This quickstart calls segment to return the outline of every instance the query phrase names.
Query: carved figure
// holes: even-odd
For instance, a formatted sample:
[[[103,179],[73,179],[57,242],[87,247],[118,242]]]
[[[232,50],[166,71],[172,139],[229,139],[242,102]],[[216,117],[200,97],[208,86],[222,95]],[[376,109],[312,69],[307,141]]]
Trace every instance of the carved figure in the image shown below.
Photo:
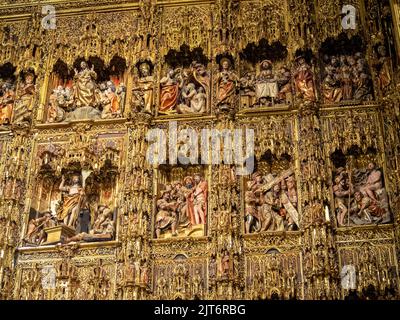
[[[259,75],[256,78],[255,91],[258,102],[262,105],[266,104],[269,99],[272,105],[275,101],[278,95],[278,80],[273,74],[271,61],[266,60],[260,63],[260,68],[261,70]]]
[[[2,86],[2,94],[0,97],[0,125],[6,125],[11,123],[11,119],[12,115],[14,102],[15,100],[15,96],[14,85],[10,82],[5,82]]]
[[[35,87],[34,78],[34,74],[28,74],[25,76],[25,80],[21,87],[17,92],[16,100],[14,110],[14,116],[13,123],[18,124],[29,123],[31,120],[31,115],[33,110],[34,104]]]
[[[222,58],[220,64],[221,70],[217,77],[217,106],[222,110],[227,110],[231,109],[234,105],[234,101],[239,80],[239,79],[235,72],[232,70],[231,61],[227,58]]]
[[[72,175],[72,182],[70,186],[65,186],[65,178],[63,175],[59,189],[61,192],[65,192],[64,198],[59,213],[58,211],[59,220],[63,221],[65,225],[74,228],[76,224],[78,216],[80,212],[81,207],[85,198],[85,193],[81,183],[81,177],[78,175]]]
[[[170,69],[165,77],[160,80],[161,90],[160,94],[161,98],[159,110],[160,113],[169,113],[173,112],[175,107],[177,106],[179,95],[179,90],[183,85],[183,79],[179,71],[181,70],[176,70]]]
[[[293,74],[297,95],[306,101],[312,102],[316,99],[315,95],[314,76],[311,70],[311,67],[307,64],[305,58],[300,56],[296,59],[297,65]]]
[[[94,64],[90,70],[86,62],[82,61],[80,65],[81,70],[79,71],[75,69],[74,83],[73,92],[74,102],[77,107],[95,107],[98,101],[98,97],[96,95],[96,90],[97,86],[95,81],[97,78],[97,74],[94,70]]]
[[[153,90],[154,82],[154,78],[151,74],[151,69],[149,63],[144,62],[139,65],[139,77],[136,81],[133,90],[132,88],[133,94],[133,105],[137,111],[141,111],[152,115],[153,103],[153,97],[154,93]]]

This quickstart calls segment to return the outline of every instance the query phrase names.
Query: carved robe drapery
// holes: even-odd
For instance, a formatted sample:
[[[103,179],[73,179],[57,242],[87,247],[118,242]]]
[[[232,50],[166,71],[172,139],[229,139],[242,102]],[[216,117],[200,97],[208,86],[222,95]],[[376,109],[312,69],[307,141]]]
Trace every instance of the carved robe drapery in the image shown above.
[[[218,84],[218,104],[226,104],[231,105],[233,102],[235,87],[235,82],[233,78],[230,73],[226,74],[223,74],[222,77],[223,77]]]
[[[178,97],[179,93],[179,85],[177,84],[174,84],[170,85],[165,85],[161,90],[161,103],[159,109],[159,111],[164,113],[171,112],[173,109],[177,104]]]
[[[0,124],[7,124],[11,122],[11,118],[13,109],[14,97],[14,91],[10,90],[8,90],[3,96],[0,101]]]
[[[59,215],[59,220],[63,220],[71,214],[74,208],[77,208],[78,213],[84,196],[82,193],[83,189],[79,187],[79,192],[75,194],[71,195],[67,195],[65,196],[63,206],[61,211]]]
[[[295,79],[296,91],[301,94],[306,101],[315,101],[316,99],[315,95],[314,86],[313,75],[310,69],[306,66],[301,66],[297,71],[297,72],[294,77]]]
[[[94,81],[97,77],[96,71],[85,69],[78,73],[75,77],[74,92],[74,102],[75,100],[78,107],[85,107],[89,106],[93,107],[96,103],[97,99],[96,98],[96,91],[95,93],[96,85]]]

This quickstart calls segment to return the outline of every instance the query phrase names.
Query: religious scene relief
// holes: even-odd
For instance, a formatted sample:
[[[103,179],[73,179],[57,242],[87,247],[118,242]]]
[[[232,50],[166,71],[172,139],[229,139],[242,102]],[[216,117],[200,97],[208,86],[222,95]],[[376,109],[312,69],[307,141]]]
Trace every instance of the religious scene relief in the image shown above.
[[[333,174],[333,186],[332,188],[335,200],[335,209],[338,226],[342,227],[356,225],[383,224],[391,222],[392,218],[389,206],[388,195],[385,187],[383,170],[378,166],[374,160],[351,158],[349,156],[344,166],[340,166],[336,168]]]
[[[278,105],[282,105],[291,104],[293,91],[292,88],[292,72],[288,67],[285,62],[287,55],[287,49],[279,43],[275,43],[271,45],[267,44],[265,39],[262,39],[258,45],[248,45],[241,54],[241,58],[243,63],[242,68],[242,77],[240,78],[241,104],[242,108],[267,107]]]
[[[135,70],[135,74],[134,85],[132,89],[131,108],[131,117],[137,112],[142,112],[150,114],[150,115],[154,113],[154,77],[152,73],[154,72],[154,65],[149,61],[145,60],[137,63]]]
[[[378,44],[375,49],[376,61],[375,67],[376,69],[379,89],[381,92],[383,94],[387,92],[392,82],[392,61],[388,55],[387,49],[384,44]]]
[[[67,65],[60,60],[55,64],[51,89],[48,101],[46,123],[69,122],[75,120],[115,119],[123,116],[126,99],[126,87],[124,83],[126,64],[122,58],[116,57],[111,62],[109,67],[104,67],[104,62],[100,59],[94,58],[89,63],[79,58],[74,64],[73,71],[69,70]]]
[[[354,37],[348,40],[344,36],[336,40],[329,39],[322,45],[321,49],[322,59],[324,67],[323,77],[321,87],[324,103],[329,104],[333,104],[343,102],[357,101],[364,102],[373,100],[373,93],[372,78],[366,58],[365,49],[359,37]]]
[[[116,136],[112,138],[103,135],[102,139],[74,144],[69,148],[64,144],[41,145],[38,151],[37,172],[37,186],[39,193],[35,194],[29,216],[28,226],[24,240],[27,245],[38,245],[58,243],[110,241],[115,237],[116,220],[118,209],[116,205],[115,194],[116,172],[118,168],[120,159],[121,137]],[[66,155],[70,159],[67,163],[64,159]],[[85,150],[82,155],[81,147]]]
[[[245,200],[245,231],[247,234],[265,232],[265,231],[274,232],[293,231],[299,229],[299,224],[300,218],[298,210],[298,205],[297,186],[294,171],[290,167],[286,170],[282,168],[282,171],[275,173],[268,172],[268,166],[265,161],[264,163],[260,163],[259,170],[252,174],[246,183]],[[288,162],[282,158],[281,163]]]
[[[208,216],[208,193],[207,170],[204,168],[190,167],[186,170],[178,166],[170,171],[160,169],[159,185],[159,195],[156,202],[156,213],[154,222],[155,238],[160,239],[171,237],[193,236],[196,237],[206,235]]]
[[[158,115],[187,114],[203,114],[210,113],[210,73],[207,69],[208,60],[199,47],[191,51],[186,45],[182,45],[179,51],[174,50],[170,50],[165,57],[167,67],[160,80],[160,102],[158,110]]]

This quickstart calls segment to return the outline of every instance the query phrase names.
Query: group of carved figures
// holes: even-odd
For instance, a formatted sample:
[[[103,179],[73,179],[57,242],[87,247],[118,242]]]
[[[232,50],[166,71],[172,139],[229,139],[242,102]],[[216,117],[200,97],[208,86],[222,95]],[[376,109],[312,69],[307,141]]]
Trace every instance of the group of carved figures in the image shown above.
[[[165,190],[161,191],[161,198],[157,200],[157,210],[155,222],[156,236],[158,238],[162,237],[167,231],[171,231],[172,236],[178,236],[178,232],[186,230],[189,231],[194,227],[200,225],[206,225],[207,221],[208,189],[208,184],[200,174],[196,174],[193,176],[188,176],[183,179],[183,182],[178,181],[166,186]]]
[[[387,223],[391,220],[386,189],[385,189],[381,170],[376,167],[375,163],[369,162],[367,170],[358,170],[360,169],[347,170],[343,168],[338,169],[334,178],[334,184],[333,188],[338,225],[342,226]]]
[[[336,103],[342,101],[356,100],[365,101],[372,99],[372,82],[367,63],[362,53],[359,52],[353,55],[345,55],[325,57],[328,61],[325,67],[325,76],[322,85],[322,90],[325,103]]]
[[[47,237],[46,229],[61,225],[67,226],[75,232],[75,235],[62,240],[67,243],[79,241],[85,241],[89,242],[98,241],[107,241],[113,238],[115,229],[113,212],[107,205],[99,205],[94,208],[90,205],[88,197],[82,184],[80,175],[74,174],[69,185],[65,185],[65,179],[63,175],[59,188],[59,190],[62,194],[62,200],[57,203],[54,211],[50,210],[45,212],[29,221],[27,233],[24,239],[27,244],[34,245],[41,245],[47,242]]]
[[[296,182],[292,171],[289,170],[276,177],[271,174],[264,176],[258,172],[254,173],[251,180],[247,182],[247,188],[245,194],[245,223],[246,233],[251,233],[267,231],[288,231],[297,230],[299,226],[299,215],[297,209],[297,197]]]
[[[46,229],[62,224],[76,231],[76,235],[67,238],[64,242],[81,241],[102,241],[111,240],[114,235],[114,221],[113,212],[108,206],[100,205],[93,208],[82,184],[80,175],[72,175],[70,184],[66,185],[63,176],[58,190],[63,194],[62,199],[56,206],[55,210],[50,210],[30,220],[25,240],[28,244],[39,245],[46,243],[47,238]],[[289,169],[280,173],[279,175],[254,173],[246,185],[245,198],[245,233],[255,233],[268,231],[273,232],[299,230],[298,197],[296,187],[296,182],[293,171]],[[382,172],[372,161],[366,170],[360,169],[338,168],[335,173],[333,189],[338,226],[386,223],[391,221],[387,195],[384,185]],[[204,178],[200,173],[166,185],[157,201],[157,208],[155,218],[155,236],[160,239],[168,236],[188,236],[194,228],[207,225],[208,185]]]
[[[241,99],[242,107],[263,106],[289,102],[292,94],[291,72],[287,67],[283,66],[274,75],[272,62],[268,60],[265,60],[260,63],[260,71],[256,76],[254,72],[248,72],[245,76],[240,79]]]
[[[170,69],[165,77],[160,80],[160,88],[161,86],[159,113],[164,114],[178,113],[181,114],[188,114],[195,113],[200,114],[208,112],[208,98],[210,82],[210,75],[203,64],[194,61],[189,68],[184,68]]]
[[[295,60],[294,66],[292,70],[282,64],[275,73],[271,60],[265,60],[260,63],[258,75],[254,72],[248,72],[245,76],[240,79],[241,99],[242,107],[267,106],[278,104],[290,104],[293,98],[293,94],[300,99],[307,102],[312,102],[316,100],[315,85],[315,80],[311,67],[303,56],[298,56]]]
[[[26,73],[16,89],[15,83],[9,79],[4,81],[0,78],[0,125],[8,125],[12,123],[18,125],[22,125],[30,123],[33,110],[34,110],[34,101],[36,89],[35,82],[35,75],[32,73]]]
[[[243,108],[258,106],[270,106],[276,104],[288,104],[292,101],[293,95],[306,102],[312,102],[316,100],[315,83],[314,75],[311,67],[303,56],[298,56],[295,60],[293,71],[283,65],[278,68],[278,71],[274,72],[273,67],[273,63],[269,60],[262,61],[259,66],[259,72],[247,72],[243,77],[239,79],[235,72],[231,70],[231,64],[229,59],[222,60],[221,65],[221,71],[217,79],[217,105],[222,109],[233,106],[233,99],[237,90],[241,92],[241,104]]]
[[[242,107],[265,106],[282,103],[288,103],[292,100],[293,88],[292,83],[294,83],[294,91],[297,97],[305,101],[312,102],[316,100],[314,75],[310,67],[303,56],[296,57],[294,69],[291,72],[286,66],[281,66],[278,72],[274,73],[273,69],[273,65],[271,61],[265,60],[260,63],[260,70],[257,75],[253,72],[249,72],[243,77],[239,79],[237,75],[232,69],[232,65],[230,59],[221,59],[221,70],[217,78],[217,106],[221,110],[234,108],[234,100],[237,92],[241,91],[241,101]]]
[[[238,275],[239,256],[238,252],[233,252],[232,248],[229,249],[225,248],[216,253],[211,256],[209,263],[209,274],[210,278],[214,279],[225,280],[229,280],[233,278]]]
[[[121,116],[125,102],[126,90],[124,83],[119,83],[117,86],[112,80],[96,84],[97,74],[94,70],[94,66],[90,69],[85,61],[80,64],[81,70],[79,71],[75,69],[75,73],[72,88],[68,87],[58,86],[52,93],[49,98],[49,105],[47,111],[47,122],[50,123],[83,119],[111,119]]]
[[[221,68],[216,76],[216,105],[219,110],[233,110],[239,93],[242,108],[267,106],[292,103],[293,94],[305,102],[316,101],[316,80],[311,67],[303,56],[299,56],[295,60],[292,70],[282,64],[277,65],[266,59],[259,63],[258,71],[248,71],[240,78],[234,69],[232,58],[222,58],[219,63]],[[122,116],[126,98],[127,89],[123,82],[117,83],[111,80],[100,83],[96,82],[97,74],[87,63],[82,61],[79,72],[76,68],[72,86],[57,86],[49,96],[46,117],[47,123],[84,119],[111,119]],[[210,112],[211,84],[211,75],[204,64],[193,61],[189,67],[170,69],[160,81],[160,100],[157,108],[159,114],[202,114]],[[326,103],[338,103],[342,101],[367,101],[373,99],[372,81],[367,62],[363,54],[359,52],[352,55],[324,56],[324,68],[321,86],[322,100]],[[27,72],[22,78],[16,89],[15,83],[9,79],[0,81],[0,124],[5,125],[12,123],[21,124],[29,123],[34,109],[35,87],[35,75]],[[137,73],[134,78],[130,103],[131,112],[144,112],[150,114],[154,114],[154,79],[152,62],[142,61],[137,65]],[[375,66],[380,90],[384,91],[391,84],[391,64],[384,46],[378,46]]]

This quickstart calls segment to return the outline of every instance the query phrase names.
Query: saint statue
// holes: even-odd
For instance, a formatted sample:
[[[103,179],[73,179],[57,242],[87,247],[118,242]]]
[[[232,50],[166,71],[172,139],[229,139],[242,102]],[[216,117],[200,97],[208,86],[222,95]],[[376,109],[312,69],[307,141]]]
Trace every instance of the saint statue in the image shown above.
[[[194,212],[195,224],[206,224],[207,210],[207,199],[208,185],[206,181],[202,178],[200,174],[196,174],[194,177],[195,186],[193,196],[193,204]]]
[[[15,97],[14,87],[12,83],[10,82],[5,82],[2,86],[2,94],[0,97],[0,125],[6,125],[11,123],[11,119]]]
[[[235,72],[231,70],[231,61],[227,58],[223,58],[220,63],[221,67],[221,71],[217,77],[217,104],[221,110],[233,108],[234,104],[234,100],[237,86],[239,79]]]
[[[149,269],[147,261],[144,261],[140,268],[140,284],[146,286],[147,286],[149,281]]]
[[[193,296],[197,296],[196,295],[201,297],[202,295],[202,291],[203,281],[200,272],[200,270],[196,269],[195,274],[193,277],[193,287],[192,292]]]
[[[387,57],[387,52],[385,46],[379,46],[377,50],[379,55],[378,77],[378,81],[380,89],[383,91],[389,86],[392,80],[391,73],[391,62],[389,57]]]
[[[13,122],[19,124],[30,120],[33,109],[34,97],[35,92],[34,75],[32,74],[27,74],[25,78],[25,84],[24,82],[17,92],[17,96],[14,111],[14,118]]]
[[[81,177],[78,175],[73,175],[72,180],[72,184],[69,186],[65,186],[65,178],[63,175],[59,190],[62,192],[68,193],[64,197],[62,205],[59,212],[59,220],[63,220],[64,224],[74,229],[79,216],[80,210],[85,198],[85,193],[81,183]]]
[[[231,268],[230,256],[228,250],[224,250],[224,251],[220,258],[219,267],[219,274],[221,278],[229,278],[230,274]]]
[[[157,280],[157,292],[160,298],[163,299],[163,298],[165,299],[167,295],[167,282],[164,276],[164,272],[161,271],[161,272]]]
[[[152,113],[153,99],[153,88],[154,78],[151,74],[151,69],[149,63],[144,62],[139,65],[139,79],[137,79],[134,88],[132,89],[133,93],[133,100],[134,98],[133,105],[137,104],[139,111],[151,114]]]
[[[296,91],[299,96],[306,101],[310,101],[312,102],[316,100],[315,93],[314,81],[314,77],[310,66],[306,62],[305,58],[300,56],[296,59],[297,63],[297,67],[295,69],[293,76],[295,84]]]
[[[160,113],[171,113],[175,111],[174,109],[177,105],[179,96],[179,90],[183,84],[183,80],[176,74],[178,73],[176,70],[170,69],[165,77],[160,80],[161,90],[161,94],[160,92],[161,98],[160,105],[159,109]]]
[[[272,63],[268,60],[263,60],[260,65],[261,70],[259,74],[256,79],[255,90],[257,101],[262,105],[266,104],[269,99],[273,104],[278,95],[278,82],[277,78],[273,75],[272,68]]]
[[[97,75],[94,69],[94,64],[90,70],[86,62],[82,61],[80,65],[81,69],[79,72],[75,68],[74,85],[74,90],[73,95],[75,103],[77,107],[95,107],[97,102],[96,91],[96,84],[95,80],[97,79]]]

